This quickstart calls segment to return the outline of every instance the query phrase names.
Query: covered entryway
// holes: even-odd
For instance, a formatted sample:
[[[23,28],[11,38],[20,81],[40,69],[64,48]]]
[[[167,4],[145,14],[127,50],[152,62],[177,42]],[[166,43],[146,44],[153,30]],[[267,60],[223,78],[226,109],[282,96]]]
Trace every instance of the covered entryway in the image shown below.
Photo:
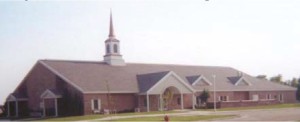
[[[43,117],[50,116],[58,116],[59,114],[58,101],[60,97],[61,99],[62,95],[60,94],[55,90],[52,90],[48,89],[46,90],[42,93],[40,97],[41,97],[42,100],[41,107],[43,111]]]
[[[15,117],[26,116],[28,114],[28,110],[27,106],[28,102],[28,98],[22,96],[15,93],[13,93],[9,95],[6,100],[6,109],[7,117]]]
[[[142,93],[139,94],[139,106],[143,106],[146,110],[148,112],[152,110],[156,110],[177,109],[184,109],[184,107],[189,105],[193,109],[195,104],[194,102],[195,100],[194,91],[190,85],[180,78],[177,74],[172,71],[165,71],[167,72],[150,73],[148,74],[138,75],[139,86]],[[189,101],[186,104],[185,101]],[[184,100],[187,99],[189,100]]]

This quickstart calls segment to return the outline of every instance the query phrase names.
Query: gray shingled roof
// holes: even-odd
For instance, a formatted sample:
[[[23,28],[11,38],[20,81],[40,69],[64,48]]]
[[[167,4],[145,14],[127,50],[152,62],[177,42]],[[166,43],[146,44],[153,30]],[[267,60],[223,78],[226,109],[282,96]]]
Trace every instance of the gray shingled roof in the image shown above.
[[[179,65],[157,64],[149,64],[127,63],[126,66],[112,66],[108,65],[103,62],[95,62],[73,61],[44,60],[43,60],[38,61],[43,64],[59,76],[62,77],[82,91],[87,93],[92,92],[107,92],[107,82],[111,93],[137,93],[146,91],[168,73],[168,71],[173,71],[186,82],[190,83],[187,77],[190,76],[198,76],[202,75],[210,81],[213,82],[212,74],[216,74],[216,85],[217,91],[254,91],[252,90],[261,91],[284,90],[297,90],[291,87],[256,78],[243,73],[243,77],[253,85],[249,86],[235,86],[230,78],[238,77],[239,71],[229,67],[205,66],[195,66]],[[205,88],[211,90],[212,90],[213,85],[211,86],[192,86],[195,90],[201,91]],[[236,81],[235,79],[232,80]]]
[[[139,88],[139,92],[143,93],[147,91],[154,85],[170,72],[171,71],[167,71],[163,72],[160,72],[152,73],[137,75],[137,79]]]
[[[186,78],[189,83],[192,84],[202,75],[197,75],[195,76],[187,76]]]

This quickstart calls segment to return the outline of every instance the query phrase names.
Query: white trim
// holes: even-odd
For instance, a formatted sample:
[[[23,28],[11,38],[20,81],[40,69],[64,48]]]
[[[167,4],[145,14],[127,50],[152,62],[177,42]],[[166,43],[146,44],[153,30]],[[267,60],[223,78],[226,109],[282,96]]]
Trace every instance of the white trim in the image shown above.
[[[167,78],[172,75],[182,83],[185,87],[191,91],[192,94],[194,91],[194,89],[188,84],[183,80],[175,73],[173,71],[169,71],[169,73],[167,74],[155,84],[149,89],[145,92],[150,93],[154,88],[162,83],[163,83],[163,81]]]
[[[63,96],[59,95],[56,95],[51,91],[48,89],[46,89],[40,96],[40,98],[46,99],[51,98],[60,98]],[[52,97],[46,97],[46,96],[48,94]]]
[[[200,83],[203,78],[204,81],[205,82],[210,86],[213,84],[206,78],[202,75],[200,75],[192,84],[193,86],[197,84],[199,81]]]
[[[101,99],[98,99],[98,110],[101,110],[101,106],[102,108],[101,103]]]
[[[37,61],[43,65],[55,74],[57,75],[65,81],[70,84],[76,88],[80,91],[83,92],[83,89],[74,83],[63,75],[61,74],[53,68],[44,62],[40,60],[41,61]]]
[[[91,109],[93,112],[94,108],[94,99],[91,99]]]
[[[101,99],[91,99],[91,110],[94,111],[100,111],[102,106],[101,105]],[[96,109],[94,105],[94,103],[95,105],[95,101],[96,101],[98,105]]]
[[[16,97],[14,95],[10,94],[7,98],[6,101],[10,102],[15,101],[17,101]]]
[[[238,86],[238,85],[241,81],[245,81],[247,85],[248,84],[250,86],[252,86],[252,84],[247,80],[243,77],[242,77],[233,85],[237,86]]]

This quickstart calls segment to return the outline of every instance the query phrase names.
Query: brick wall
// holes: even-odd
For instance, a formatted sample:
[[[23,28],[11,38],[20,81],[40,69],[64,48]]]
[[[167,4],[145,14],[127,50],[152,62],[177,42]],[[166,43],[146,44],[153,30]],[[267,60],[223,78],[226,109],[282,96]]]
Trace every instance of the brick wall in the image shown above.
[[[136,109],[137,101],[135,96],[136,95],[132,93],[130,94],[110,94],[110,102],[108,100],[107,94],[102,94],[98,93],[100,94],[84,94],[84,99],[83,97],[84,103],[84,114],[93,114],[92,108],[92,104],[91,100],[94,99],[100,99],[101,101],[101,111],[102,113],[104,109],[108,109],[113,110],[111,109],[116,109],[117,112],[130,111],[134,111],[135,107]],[[109,102],[109,104],[107,103]]]

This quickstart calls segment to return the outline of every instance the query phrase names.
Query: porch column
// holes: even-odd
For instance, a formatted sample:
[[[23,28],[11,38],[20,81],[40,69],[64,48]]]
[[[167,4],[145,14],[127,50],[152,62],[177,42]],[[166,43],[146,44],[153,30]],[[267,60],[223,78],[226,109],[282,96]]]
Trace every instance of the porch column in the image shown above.
[[[147,112],[151,111],[150,110],[149,99],[149,94],[146,94],[147,106]]]
[[[57,98],[53,99],[55,100],[55,115],[57,118],[58,114],[58,110],[57,103]]]
[[[10,103],[11,102],[7,101],[7,117],[10,117]]]
[[[192,95],[192,109],[195,109],[195,101],[196,101],[194,93]]]
[[[43,117],[47,116],[46,115],[46,111],[45,106],[46,108],[45,104],[45,100],[43,98],[42,104],[43,102]]]
[[[160,111],[163,111],[163,104],[164,104],[162,99],[162,95],[160,94],[159,93],[160,106]]]
[[[183,93],[181,93],[181,109],[184,109],[183,97]]]
[[[18,101],[17,100],[15,101],[16,105],[16,109],[15,107],[16,111],[16,116],[17,118],[19,114],[18,109]]]

